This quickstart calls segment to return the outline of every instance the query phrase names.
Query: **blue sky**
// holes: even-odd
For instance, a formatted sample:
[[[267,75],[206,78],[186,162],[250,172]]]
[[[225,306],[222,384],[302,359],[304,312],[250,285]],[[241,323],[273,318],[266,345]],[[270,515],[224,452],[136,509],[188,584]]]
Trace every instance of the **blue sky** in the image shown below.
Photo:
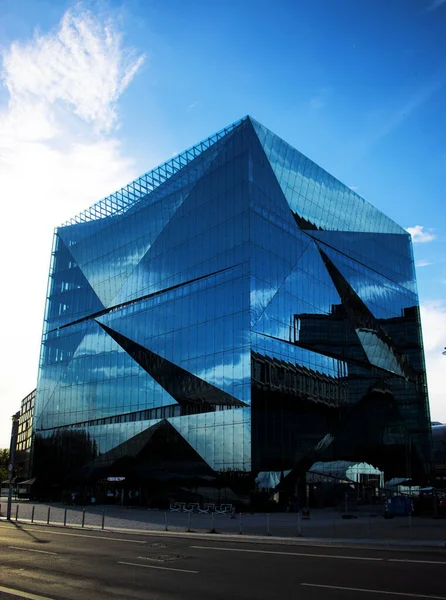
[[[5,280],[14,280],[18,297],[2,296],[2,314],[9,315],[2,359],[0,422],[0,447],[7,445],[10,427],[9,417],[35,384],[39,344],[52,230],[54,226],[143,172],[244,115],[249,113],[412,232],[418,273],[433,419],[446,420],[446,408],[443,373],[446,362],[440,351],[446,344],[446,219],[444,182],[446,174],[446,64],[446,0],[212,0],[138,0],[79,3],[35,0],[0,0],[0,40],[2,80],[0,87],[0,177],[5,197],[1,236],[1,265]],[[11,253],[18,231],[27,242]]]

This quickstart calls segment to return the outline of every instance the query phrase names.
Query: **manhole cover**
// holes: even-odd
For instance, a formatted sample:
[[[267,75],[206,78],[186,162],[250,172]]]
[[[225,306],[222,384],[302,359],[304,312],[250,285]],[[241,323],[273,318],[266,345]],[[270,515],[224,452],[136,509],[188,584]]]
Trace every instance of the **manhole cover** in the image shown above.
[[[191,557],[186,555],[170,554],[157,554],[159,555],[155,555],[143,557],[138,557],[138,558],[147,560],[151,561],[162,562],[170,562],[178,560],[190,558]]]

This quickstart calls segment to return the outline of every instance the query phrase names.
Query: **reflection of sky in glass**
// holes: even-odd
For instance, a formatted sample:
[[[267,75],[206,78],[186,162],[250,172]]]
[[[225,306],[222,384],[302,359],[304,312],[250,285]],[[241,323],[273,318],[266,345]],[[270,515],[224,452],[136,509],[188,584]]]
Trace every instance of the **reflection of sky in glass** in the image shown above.
[[[409,239],[406,232],[320,168],[255,122],[256,137],[249,120],[243,126],[200,158],[188,160],[189,167],[158,186],[155,192],[140,195],[119,214],[58,229],[46,332],[82,318],[86,321],[46,334],[42,356],[36,404],[37,424],[47,427],[69,424],[132,412],[146,419],[149,415],[138,412],[175,403],[174,399],[97,324],[102,324],[205,381],[256,408],[256,387],[251,388],[251,350],[267,358],[258,362],[260,377],[264,364],[275,360],[305,367],[304,380],[325,387],[327,376],[343,383],[332,387],[344,390],[351,403],[361,399],[376,371],[366,362],[400,375],[397,354],[372,331],[357,329],[358,337],[347,327],[348,293],[344,298],[344,306],[317,248],[323,250],[377,319],[389,319],[389,335],[400,336],[402,343],[407,332],[399,333],[398,319],[404,309],[418,304]],[[174,427],[214,469],[251,469],[251,409],[234,409],[168,418]],[[86,427],[103,453],[145,429],[156,421]],[[320,452],[332,445],[331,434],[324,429],[312,432],[308,447],[319,441]],[[364,362],[347,368],[346,362],[321,354],[325,350],[337,356],[349,356]],[[392,389],[403,401],[409,393],[400,377]],[[328,231],[300,229],[297,223],[327,227]],[[270,439],[281,439],[281,432],[273,432]],[[347,379],[353,371],[363,378]],[[300,342],[313,350],[293,345]],[[415,423],[419,413],[409,416]],[[290,456],[297,455],[291,445]]]
[[[404,229],[399,226],[350,189],[271,132],[262,125],[253,120],[253,124],[283,191],[292,209],[305,219],[321,228],[351,231],[390,233],[405,233]],[[353,205],[356,211],[351,211]]]
[[[172,418],[168,420],[214,470],[221,470],[231,466],[233,470],[249,471],[251,467],[251,432],[250,409],[234,409],[229,410]]]
[[[362,329],[355,329],[358,337],[370,363],[378,367],[397,374],[403,377],[405,376],[391,347],[378,337],[378,336],[374,331]]]

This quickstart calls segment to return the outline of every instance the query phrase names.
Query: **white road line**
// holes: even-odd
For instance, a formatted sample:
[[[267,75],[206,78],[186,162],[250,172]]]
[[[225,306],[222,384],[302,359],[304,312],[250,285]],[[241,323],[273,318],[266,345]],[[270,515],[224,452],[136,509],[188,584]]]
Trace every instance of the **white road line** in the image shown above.
[[[40,553],[45,554],[56,555],[59,553],[54,552],[41,550],[35,549],[26,548],[22,547],[8,546],[8,548],[23,551]]]
[[[118,561],[118,564],[127,565],[145,568],[149,568],[163,570],[180,572],[187,573],[198,574],[199,572],[200,571],[182,569],[165,567],[160,566],[143,564],[127,562],[122,561]]]
[[[358,588],[348,587],[329,585],[317,584],[305,583],[301,583],[300,586],[311,587],[339,590],[357,592],[369,593],[385,595],[401,596],[415,598],[423,598],[431,600],[446,600],[446,597],[437,596],[420,594],[398,592],[394,592],[386,590],[379,590]]]
[[[103,540],[123,542],[133,543],[140,544],[145,544],[148,542],[145,540],[138,540],[118,538],[99,536],[84,534],[80,534],[64,532],[57,532],[45,529],[46,530],[37,530],[33,528],[26,529],[22,528],[25,531],[30,531],[44,533],[50,535],[56,535],[76,537],[90,538],[98,540]]]
[[[26,592],[0,586],[0,592],[15,596],[29,600],[54,600],[54,599],[47,597],[29,593]]]
[[[395,562],[410,563],[431,564],[442,565],[446,566],[446,561],[432,561],[426,560],[406,559],[387,559],[388,562]]]
[[[298,556],[320,558],[328,558],[350,560],[377,561],[383,561],[386,559],[374,557],[364,557],[340,555],[334,555],[310,553],[297,553],[277,551],[257,550],[250,549],[232,548],[201,546],[194,545],[190,548],[198,549],[222,551],[237,552],[256,553],[273,555]]]

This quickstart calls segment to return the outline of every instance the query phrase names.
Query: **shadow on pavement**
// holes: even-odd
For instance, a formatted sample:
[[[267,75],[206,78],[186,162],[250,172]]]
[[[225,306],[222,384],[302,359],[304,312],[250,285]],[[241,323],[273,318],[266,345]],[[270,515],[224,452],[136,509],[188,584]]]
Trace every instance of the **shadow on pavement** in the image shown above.
[[[50,540],[46,540],[38,538],[37,536],[27,530],[23,529],[24,528],[20,525],[12,521],[10,521],[11,524],[18,530],[19,530],[27,535],[32,539],[34,543],[44,544],[45,543],[50,543]]]

